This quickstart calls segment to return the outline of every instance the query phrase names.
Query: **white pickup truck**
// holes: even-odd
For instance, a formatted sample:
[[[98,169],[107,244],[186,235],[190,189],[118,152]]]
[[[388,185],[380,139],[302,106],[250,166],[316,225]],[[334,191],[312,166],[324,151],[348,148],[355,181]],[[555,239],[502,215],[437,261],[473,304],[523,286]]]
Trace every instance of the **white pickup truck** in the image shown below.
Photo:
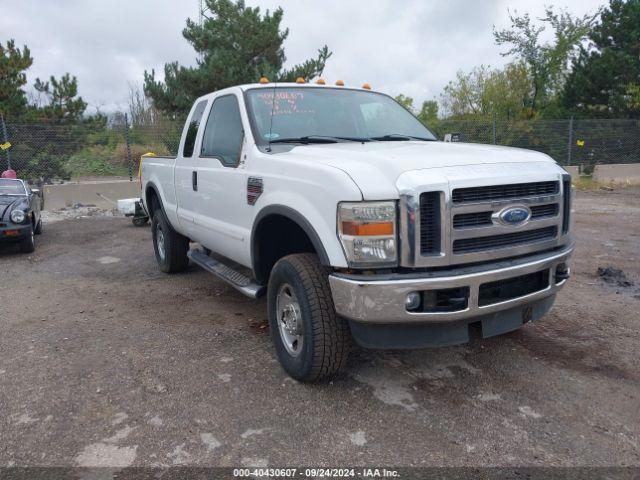
[[[363,88],[296,83],[275,84],[262,82],[229,88],[199,98],[192,108],[183,131],[177,158],[145,157],[141,172],[143,201],[151,217],[155,255],[162,271],[169,273],[186,269],[190,259],[252,298],[267,294],[270,331],[280,363],[291,376],[302,381],[315,381],[335,375],[345,365],[352,340],[366,348],[416,348],[467,343],[472,325],[484,338],[511,331],[544,315],[569,277],[568,260],[574,248],[570,233],[571,183],[569,174],[547,155],[533,151],[484,145],[441,142],[409,112],[386,95]]]

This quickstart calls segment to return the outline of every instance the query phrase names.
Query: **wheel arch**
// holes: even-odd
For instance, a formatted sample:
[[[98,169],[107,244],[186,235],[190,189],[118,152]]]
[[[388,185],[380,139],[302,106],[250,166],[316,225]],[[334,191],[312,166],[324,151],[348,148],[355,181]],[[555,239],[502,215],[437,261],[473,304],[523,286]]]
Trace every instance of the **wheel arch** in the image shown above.
[[[296,210],[290,207],[282,205],[271,205],[262,209],[255,218],[252,229],[250,242],[252,266],[255,278],[264,284],[268,279],[268,273],[274,265],[273,258],[264,258],[260,243],[269,232],[264,232],[265,229],[281,219],[286,219],[289,225],[297,227],[306,237],[313,250],[317,255],[322,265],[330,266],[330,262],[329,257],[319,235],[315,229],[305,216]],[[283,254],[292,253],[301,253],[297,251],[290,251]]]
[[[162,198],[156,185],[152,182],[148,182],[145,187],[144,199],[146,208],[150,219],[152,220],[155,210],[155,205],[163,209]]]

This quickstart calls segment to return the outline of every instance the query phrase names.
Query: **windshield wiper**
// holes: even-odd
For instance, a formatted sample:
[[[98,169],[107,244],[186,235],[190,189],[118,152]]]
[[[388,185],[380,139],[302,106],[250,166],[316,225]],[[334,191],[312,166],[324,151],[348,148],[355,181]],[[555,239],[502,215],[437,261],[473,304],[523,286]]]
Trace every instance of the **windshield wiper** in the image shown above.
[[[313,143],[317,144],[321,144],[338,143],[339,140],[357,142],[367,142],[371,140],[367,138],[349,137],[335,136],[313,135],[300,137],[290,138],[281,138],[269,141],[271,144],[278,143],[294,143],[309,144]]]
[[[434,139],[428,138],[409,135],[399,134],[385,134],[387,135],[373,137],[369,138],[372,140],[381,141],[407,141],[411,140],[430,141],[437,141]]]

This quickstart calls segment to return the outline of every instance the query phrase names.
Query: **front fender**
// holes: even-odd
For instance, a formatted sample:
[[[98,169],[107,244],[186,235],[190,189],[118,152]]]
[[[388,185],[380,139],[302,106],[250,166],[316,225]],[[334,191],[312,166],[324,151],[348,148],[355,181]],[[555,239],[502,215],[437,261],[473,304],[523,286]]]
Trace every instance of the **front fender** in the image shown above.
[[[18,209],[23,211],[27,217],[28,217],[31,210],[28,199],[24,198],[19,198],[12,203],[6,206],[0,206],[0,208],[4,208],[4,210],[0,216],[0,220],[1,219],[7,222],[13,223],[10,219],[10,215],[12,211]]]
[[[271,195],[267,195],[264,199],[267,205],[262,208],[256,216],[252,227],[251,242],[251,258],[253,266],[256,239],[254,235],[261,220],[275,214],[283,216],[295,222],[307,235],[311,241],[323,265],[344,268],[348,266],[342,247],[338,239],[335,226],[336,212],[336,204],[318,203],[314,204],[307,197],[285,190],[281,190]]]
[[[255,218],[251,236],[251,254],[252,262],[255,266],[256,239],[255,234],[261,221],[271,215],[277,215],[285,217],[293,221],[306,233],[314,247],[322,264],[327,266],[331,266],[331,261],[324,246],[320,237],[312,225],[302,214],[290,207],[283,205],[269,205],[261,210]]]

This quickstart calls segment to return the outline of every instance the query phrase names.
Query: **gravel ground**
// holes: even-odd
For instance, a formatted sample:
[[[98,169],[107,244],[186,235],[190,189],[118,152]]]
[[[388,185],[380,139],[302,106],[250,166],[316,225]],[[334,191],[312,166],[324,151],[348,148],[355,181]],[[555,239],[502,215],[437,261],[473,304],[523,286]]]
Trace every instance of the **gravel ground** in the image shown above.
[[[267,331],[265,301],[250,301],[196,267],[183,274],[167,276],[157,270],[148,228],[135,228],[128,219],[91,214],[47,223],[34,255],[20,255],[15,247],[0,247],[0,466],[326,465],[427,466],[583,466],[640,465],[640,370],[638,366],[640,312],[640,189],[578,193],[575,209],[577,244],[572,279],[547,317],[514,333],[457,347],[407,352],[355,351],[347,373],[328,385],[303,385],[290,380],[277,364]],[[597,277],[597,268],[609,266],[621,269],[634,286],[615,286]]]

